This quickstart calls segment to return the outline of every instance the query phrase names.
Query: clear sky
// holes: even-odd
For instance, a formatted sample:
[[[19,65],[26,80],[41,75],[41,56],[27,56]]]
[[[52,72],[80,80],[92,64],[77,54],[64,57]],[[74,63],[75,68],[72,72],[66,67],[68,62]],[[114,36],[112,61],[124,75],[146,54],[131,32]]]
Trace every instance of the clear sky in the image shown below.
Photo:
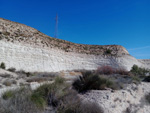
[[[130,53],[132,55],[137,58],[142,59],[150,59],[150,0],[0,0],[0,17],[21,23],[22,23],[35,28],[44,33],[50,36],[54,37],[55,27],[55,21],[56,13],[58,13],[58,38],[66,40],[77,43],[88,44],[104,45],[115,44],[124,46]]]

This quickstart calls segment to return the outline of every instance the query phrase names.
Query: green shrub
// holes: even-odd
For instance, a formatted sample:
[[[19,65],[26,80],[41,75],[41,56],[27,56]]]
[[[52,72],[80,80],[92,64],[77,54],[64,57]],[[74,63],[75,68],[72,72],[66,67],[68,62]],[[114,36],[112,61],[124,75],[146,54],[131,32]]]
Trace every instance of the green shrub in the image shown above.
[[[108,49],[105,51],[105,54],[111,54],[112,50]]]
[[[6,68],[5,63],[2,62],[0,65],[0,68],[5,69]]]
[[[100,77],[100,76],[96,74],[94,75],[91,73],[86,73],[84,74],[74,81],[72,85],[74,89],[78,91],[79,92],[85,92],[89,90],[103,90],[107,88],[111,88],[116,89],[116,87],[114,87],[114,83],[108,79],[106,78]]]
[[[32,97],[37,96],[42,100],[45,100],[47,106],[48,105],[57,106],[58,104],[59,99],[66,94],[66,91],[68,87],[65,83],[63,78],[56,78],[54,83],[50,84],[44,84],[38,88],[33,92]],[[35,104],[39,105],[42,104],[38,102],[40,101],[33,101]],[[32,100],[34,100],[33,98]]]
[[[6,100],[14,96],[14,91],[10,90],[8,91],[6,91],[2,96],[2,98]]]
[[[141,68],[136,65],[133,65],[133,66],[130,71],[132,73],[137,76],[143,77],[147,75],[145,74],[148,74],[150,71],[144,68]]]

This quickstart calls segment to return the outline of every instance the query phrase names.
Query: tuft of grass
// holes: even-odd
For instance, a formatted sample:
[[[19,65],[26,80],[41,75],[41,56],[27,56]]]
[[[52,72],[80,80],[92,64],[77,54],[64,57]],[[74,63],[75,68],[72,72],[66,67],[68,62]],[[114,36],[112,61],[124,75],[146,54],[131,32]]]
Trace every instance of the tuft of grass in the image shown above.
[[[37,98],[40,100],[45,100],[45,102],[43,101],[43,104],[49,105],[54,106],[54,107],[58,105],[59,99],[65,95],[66,93],[66,89],[68,89],[68,86],[66,84],[64,79],[59,77],[56,77],[55,81],[53,82],[55,83],[44,84],[42,85],[33,92],[32,97],[33,98],[33,97],[35,98],[39,97]],[[40,103],[41,101],[36,101],[34,100],[36,99],[32,99],[35,104],[37,105],[41,105],[41,103]]]
[[[58,76],[55,78],[55,84],[64,84],[65,80],[66,79]]]
[[[33,93],[31,96],[32,103],[33,102],[34,102],[38,108],[43,109],[44,109],[46,105],[46,101],[41,95],[37,93]]]
[[[2,96],[3,99],[6,100],[14,96],[14,91],[10,90],[8,91],[6,91]]]

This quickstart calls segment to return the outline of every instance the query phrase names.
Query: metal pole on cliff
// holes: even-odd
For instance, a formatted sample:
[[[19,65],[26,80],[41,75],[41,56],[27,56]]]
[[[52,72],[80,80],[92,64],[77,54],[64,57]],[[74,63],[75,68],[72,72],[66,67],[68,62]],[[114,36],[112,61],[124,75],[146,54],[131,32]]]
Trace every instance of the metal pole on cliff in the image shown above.
[[[58,38],[58,14],[56,14],[55,23],[56,21],[55,26],[55,36],[53,37]]]

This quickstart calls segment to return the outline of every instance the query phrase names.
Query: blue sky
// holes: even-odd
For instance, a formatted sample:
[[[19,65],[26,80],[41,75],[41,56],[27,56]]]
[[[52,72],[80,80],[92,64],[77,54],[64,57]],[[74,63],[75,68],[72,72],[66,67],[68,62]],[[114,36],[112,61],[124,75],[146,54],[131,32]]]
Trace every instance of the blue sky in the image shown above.
[[[66,40],[77,43],[87,44],[106,45],[115,44],[124,46],[130,53],[132,55],[137,58],[142,59],[150,59],[150,0],[0,0],[0,17],[21,23],[22,23],[35,28],[44,33],[50,36],[54,37],[55,27],[55,17],[58,12],[58,38]]]

